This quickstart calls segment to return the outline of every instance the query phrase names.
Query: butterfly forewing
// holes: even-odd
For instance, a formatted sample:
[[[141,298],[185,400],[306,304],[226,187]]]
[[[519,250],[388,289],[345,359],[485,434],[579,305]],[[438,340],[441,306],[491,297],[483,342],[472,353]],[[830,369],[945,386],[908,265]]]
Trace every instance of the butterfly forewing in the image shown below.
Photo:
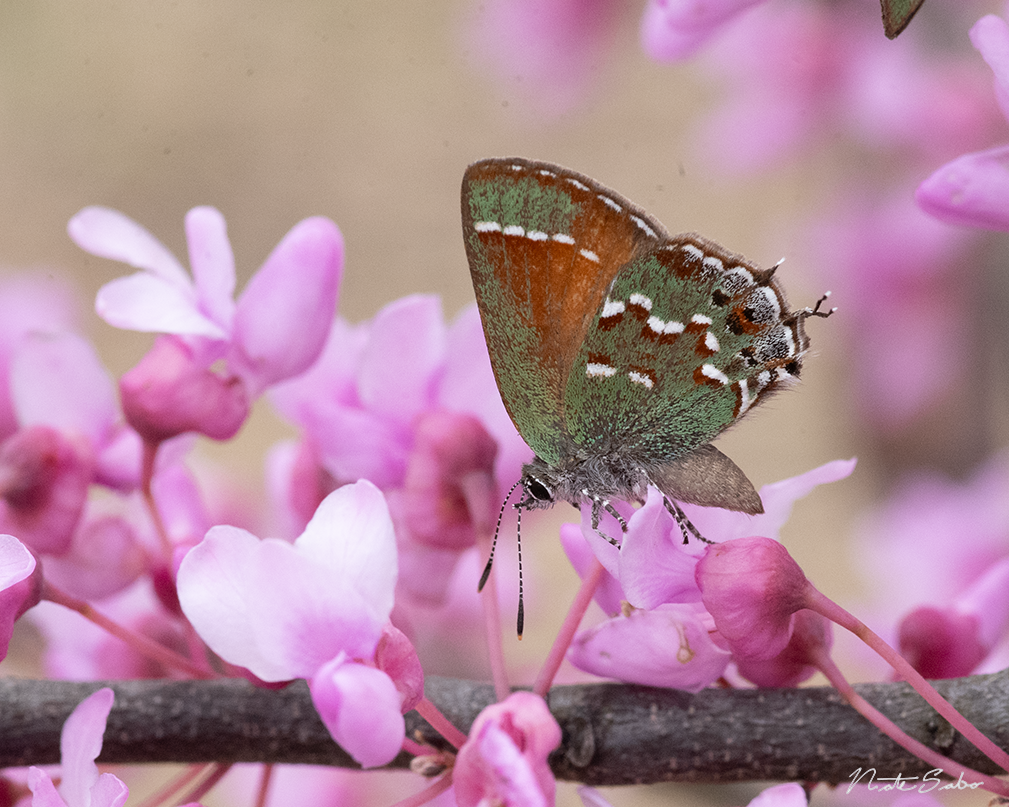
[[[566,387],[566,428],[575,444],[591,453],[621,451],[649,466],[671,461],[708,442],[760,400],[768,391],[797,375],[806,343],[801,317],[788,312],[782,291],[768,272],[696,235],[674,237],[626,266],[617,274],[587,333]]]
[[[544,461],[558,461],[564,429],[565,387],[584,338],[614,276],[629,260],[654,248],[666,234],[660,225],[625,200],[586,177],[551,165],[518,159],[490,159],[469,166],[462,184],[462,212],[465,246],[494,371],[504,403],[523,438]]]

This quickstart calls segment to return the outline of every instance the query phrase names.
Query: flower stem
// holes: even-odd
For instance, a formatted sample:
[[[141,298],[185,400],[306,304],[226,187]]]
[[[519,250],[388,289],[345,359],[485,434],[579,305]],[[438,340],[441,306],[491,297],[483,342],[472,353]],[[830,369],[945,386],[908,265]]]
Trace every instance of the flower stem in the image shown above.
[[[979,730],[954,708],[911,664],[861,621],[818,591],[810,583],[806,591],[807,607],[850,631],[886,660],[904,680],[908,682],[934,709],[981,751],[1004,770],[1009,771],[1009,755]]]
[[[415,706],[416,711],[448,742],[458,749],[466,742],[467,736],[450,722],[434,704],[424,697]]]
[[[822,651],[817,653],[816,663],[821,671],[835,688],[849,703],[855,709],[887,736],[907,750],[947,774],[980,782],[984,788],[1005,798],[1009,794],[1009,784],[997,778],[986,775],[958,763],[932,749],[909,735],[855,691],[826,652]]]
[[[210,669],[196,665],[190,660],[145,636],[118,623],[97,611],[93,606],[58,589],[49,582],[45,580],[42,591],[42,598],[77,612],[93,623],[120,639],[139,653],[160,664],[179,671],[197,679],[210,679],[218,677]]]
[[[533,692],[543,697],[549,690],[577,630],[592,599],[605,569],[593,555],[592,564],[585,576],[564,620],[552,647],[533,685]]]

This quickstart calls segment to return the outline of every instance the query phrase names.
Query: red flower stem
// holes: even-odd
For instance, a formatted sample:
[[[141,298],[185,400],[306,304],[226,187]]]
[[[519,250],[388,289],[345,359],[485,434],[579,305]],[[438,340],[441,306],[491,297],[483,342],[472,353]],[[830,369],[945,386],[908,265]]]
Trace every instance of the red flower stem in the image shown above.
[[[585,576],[546,659],[534,683],[532,691],[542,697],[548,692],[577,630],[591,601],[605,569],[593,555],[592,565]]]
[[[414,757],[423,756],[429,753],[430,749],[427,747],[409,737],[404,737],[402,745],[402,750]]]
[[[180,805],[198,801],[215,786],[231,769],[232,763],[215,763],[208,768],[212,771],[205,780],[179,800]]]
[[[42,598],[63,606],[79,613],[85,618],[120,639],[140,653],[158,663],[177,670],[197,679],[210,679],[218,677],[215,673],[196,664],[161,644],[116,622],[99,612],[87,602],[74,597],[56,588],[50,582],[44,581],[42,591]]]
[[[414,709],[447,741],[457,749],[461,748],[468,736],[461,731],[443,715],[439,709],[424,696]]]
[[[270,786],[272,782],[276,766],[272,763],[263,765],[256,799],[254,803],[254,807],[266,807]]]
[[[851,614],[818,591],[810,583],[806,593],[807,607],[850,631],[886,660],[904,680],[908,682],[934,709],[981,751],[1004,770],[1009,771],[1009,755],[965,718],[946,700],[937,691],[914,667],[867,626]]]
[[[152,794],[136,807],[158,807],[169,802],[172,796],[183,789],[196,779],[209,767],[210,763],[190,765],[180,774],[168,782],[164,787]]]
[[[155,459],[160,443],[150,443],[144,440],[142,454],[141,492],[166,559],[171,560],[173,552],[173,544],[169,537],[154,497],[152,489],[152,482]]]
[[[962,765],[932,749],[910,736],[856,692],[826,652],[819,652],[816,659],[817,666],[839,693],[861,714],[887,736],[907,750],[950,776],[955,775],[969,782],[980,781],[984,788],[1003,797],[1009,795],[1009,784],[997,778],[986,775]]]

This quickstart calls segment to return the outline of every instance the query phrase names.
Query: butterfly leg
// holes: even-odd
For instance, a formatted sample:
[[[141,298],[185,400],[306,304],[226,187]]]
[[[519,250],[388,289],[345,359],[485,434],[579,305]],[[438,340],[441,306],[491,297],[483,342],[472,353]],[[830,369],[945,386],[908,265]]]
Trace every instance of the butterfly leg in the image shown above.
[[[593,530],[611,544],[615,546],[619,547],[620,543],[599,529],[599,524],[601,516],[601,511],[604,510],[616,519],[620,525],[621,531],[625,533],[628,528],[625,520],[620,513],[616,510],[608,499],[603,499],[597,496],[591,496],[592,502],[592,517],[591,521]],[[588,495],[588,490],[583,492]]]
[[[696,527],[690,521],[676,502],[666,497],[663,497],[664,504],[667,510],[677,522],[683,536],[683,544],[689,544],[689,535],[693,535],[697,539],[703,543],[712,544],[714,543],[700,534]]]

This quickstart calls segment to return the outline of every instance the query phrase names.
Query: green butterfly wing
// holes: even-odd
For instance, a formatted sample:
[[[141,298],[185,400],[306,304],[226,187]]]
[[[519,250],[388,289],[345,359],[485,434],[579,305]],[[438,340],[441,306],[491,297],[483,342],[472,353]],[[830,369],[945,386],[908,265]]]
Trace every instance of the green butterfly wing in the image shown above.
[[[803,312],[789,313],[784,295],[771,273],[697,235],[677,236],[645,255],[636,257],[616,275],[592,322],[565,389],[566,428],[577,445],[590,454],[624,453],[648,468],[665,465],[706,444],[778,386],[796,377],[808,342],[802,327]]]
[[[464,243],[496,381],[507,409],[520,434],[540,458],[552,465],[560,460],[567,444],[568,378],[580,352],[586,335],[612,281],[621,267],[655,247],[666,235],[661,226],[633,205],[589,178],[554,165],[515,158],[489,159],[470,165],[464,176],[461,196]]]

